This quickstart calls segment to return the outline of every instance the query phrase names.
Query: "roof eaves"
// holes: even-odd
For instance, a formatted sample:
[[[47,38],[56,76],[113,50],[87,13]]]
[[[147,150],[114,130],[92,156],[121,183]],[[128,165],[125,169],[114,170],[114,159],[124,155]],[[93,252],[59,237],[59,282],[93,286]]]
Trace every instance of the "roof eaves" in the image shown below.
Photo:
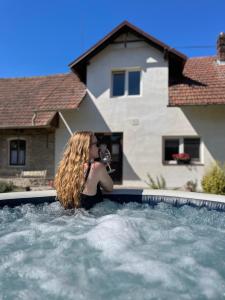
[[[6,125],[2,126],[0,126],[0,130],[3,129],[31,129],[36,128],[34,129],[39,128],[49,128],[52,126],[46,125],[28,125],[22,126],[12,125],[6,126],[8,125],[4,126]]]
[[[174,49],[155,38],[137,27],[127,21],[124,21],[115,28],[103,38],[88,50],[73,61],[68,65],[71,69],[72,68],[88,56],[95,50],[98,48],[108,40],[112,38],[117,32],[123,28],[127,27],[146,38],[146,40],[150,41],[164,49],[177,56],[183,60],[187,60],[188,57],[180,52]]]
[[[207,106],[211,105],[209,106],[214,105],[225,105],[225,101],[223,102],[216,102],[218,103],[214,102],[210,101],[211,102],[206,102],[190,103],[175,103],[177,104],[170,103],[166,106],[169,107],[179,107],[184,106],[182,107],[186,106],[184,107],[191,106]]]

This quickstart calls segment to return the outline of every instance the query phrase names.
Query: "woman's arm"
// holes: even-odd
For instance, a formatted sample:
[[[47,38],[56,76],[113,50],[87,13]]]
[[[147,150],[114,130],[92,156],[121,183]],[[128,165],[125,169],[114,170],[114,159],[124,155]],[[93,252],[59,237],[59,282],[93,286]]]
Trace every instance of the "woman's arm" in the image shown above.
[[[101,163],[97,163],[98,173],[98,175],[100,183],[104,190],[108,192],[112,192],[113,188],[113,182],[111,178],[107,172],[105,165]]]

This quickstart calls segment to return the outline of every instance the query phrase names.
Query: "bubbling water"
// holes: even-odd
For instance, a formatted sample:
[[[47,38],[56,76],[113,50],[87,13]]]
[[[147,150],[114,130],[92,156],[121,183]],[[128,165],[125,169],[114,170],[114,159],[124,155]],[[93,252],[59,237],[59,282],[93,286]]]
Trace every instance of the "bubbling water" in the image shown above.
[[[65,210],[57,203],[47,204],[36,206],[30,204],[13,208],[4,207],[0,212],[0,299],[130,299],[225,299],[225,262],[224,258],[225,246],[224,240],[225,228],[225,214],[217,211],[209,211],[205,208],[201,209],[184,206],[178,209],[169,204],[161,203],[153,208],[145,204],[130,203],[123,205],[106,201],[97,205],[89,212],[82,209],[76,210]]]

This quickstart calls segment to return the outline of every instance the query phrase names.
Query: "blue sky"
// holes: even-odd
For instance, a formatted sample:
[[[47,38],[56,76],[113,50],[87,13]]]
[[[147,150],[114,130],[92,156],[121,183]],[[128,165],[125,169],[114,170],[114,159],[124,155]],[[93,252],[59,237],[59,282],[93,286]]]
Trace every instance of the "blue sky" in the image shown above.
[[[216,40],[220,32],[225,30],[225,0],[191,0],[187,1],[177,0],[119,0],[95,0],[91,1],[87,0],[80,1],[74,0],[40,0],[36,1],[26,0],[0,0],[0,77],[22,77],[53,74],[68,72],[68,64],[98,41],[124,20],[127,20],[158,39],[190,57],[195,56],[216,55]],[[211,46],[208,48],[188,48],[192,46]]]

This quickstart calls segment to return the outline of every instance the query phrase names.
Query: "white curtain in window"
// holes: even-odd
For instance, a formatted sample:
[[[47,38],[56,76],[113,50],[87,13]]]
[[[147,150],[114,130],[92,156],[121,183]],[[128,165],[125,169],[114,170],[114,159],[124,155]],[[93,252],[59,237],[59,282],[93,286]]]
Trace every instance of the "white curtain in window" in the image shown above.
[[[25,163],[25,151],[24,150],[20,150],[18,154],[19,155],[18,158],[18,164],[21,165]]]
[[[17,150],[11,150],[11,164],[17,164]]]

